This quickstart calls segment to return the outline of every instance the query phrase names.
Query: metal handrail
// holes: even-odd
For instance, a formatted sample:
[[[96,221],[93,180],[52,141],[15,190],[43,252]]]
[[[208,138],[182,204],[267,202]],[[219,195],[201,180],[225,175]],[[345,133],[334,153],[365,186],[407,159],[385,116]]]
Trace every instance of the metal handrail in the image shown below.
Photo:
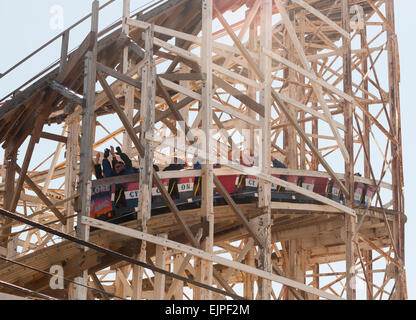
[[[76,27],[91,17],[93,13],[90,13],[72,25],[50,40],[21,60],[16,64],[3,73],[0,73],[0,79],[4,78],[8,74],[20,66],[34,56],[53,43],[60,38],[64,36],[65,33],[69,32]],[[4,102],[8,98],[18,91],[38,78],[59,64],[60,58],[59,58],[50,65],[43,70],[18,88],[14,90],[4,97],[0,99],[0,102]],[[105,34],[112,30],[121,24],[121,19],[118,19],[98,34],[98,38]],[[165,0],[153,0],[136,9],[133,12],[142,8],[145,7],[141,12],[147,10],[157,4]],[[118,0],[109,0],[109,1],[100,7],[99,6],[99,11],[105,8]],[[75,51],[79,47],[77,47],[68,53],[69,54]],[[131,17],[140,13],[139,12],[132,15]]]
[[[79,25],[86,20],[91,17],[91,13],[86,16],[65,30],[47,42],[36,50],[20,61],[15,65],[9,69],[5,72],[0,74],[0,79],[2,78],[15,69],[35,55],[42,50],[47,47],[61,37],[67,32],[71,30]],[[99,10],[100,10],[106,7],[110,4],[116,1],[117,0],[109,0],[108,2],[99,8]]]

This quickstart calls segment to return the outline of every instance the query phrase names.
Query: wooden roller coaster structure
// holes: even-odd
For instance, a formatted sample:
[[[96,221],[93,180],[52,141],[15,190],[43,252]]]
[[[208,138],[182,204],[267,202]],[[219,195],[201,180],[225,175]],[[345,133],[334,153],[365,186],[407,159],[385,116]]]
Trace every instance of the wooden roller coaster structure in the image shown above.
[[[35,299],[143,299],[168,300],[245,299],[249,300],[360,299],[407,299],[404,248],[405,224],[399,87],[400,67],[394,16],[394,0],[182,0],[154,1],[138,12],[132,12],[130,0],[111,0],[104,4],[93,1],[92,12],[1,75],[5,80],[48,46],[61,40],[59,59],[0,101],[0,142],[4,150],[0,189],[0,293]],[[96,180],[93,174],[94,158],[111,144],[118,144],[133,161],[138,173]],[[101,13],[117,2],[123,2],[122,19],[102,30],[97,29]],[[70,52],[69,41],[77,26],[88,21],[92,28],[80,45]],[[121,211],[114,207],[114,189],[123,185],[128,206]],[[174,156],[188,166],[190,170],[162,171]],[[241,155],[254,158],[254,166],[239,161]],[[196,151],[202,167],[191,167]],[[272,159],[278,159],[286,168],[273,168]],[[179,185],[178,194],[174,194],[172,181]]]

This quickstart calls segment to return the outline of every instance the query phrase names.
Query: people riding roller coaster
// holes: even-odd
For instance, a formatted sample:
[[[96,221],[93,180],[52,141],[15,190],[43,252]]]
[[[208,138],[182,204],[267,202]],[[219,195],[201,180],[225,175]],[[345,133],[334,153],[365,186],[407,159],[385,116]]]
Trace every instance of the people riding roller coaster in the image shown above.
[[[111,145],[110,150],[106,149],[104,155],[103,166],[104,174],[108,177],[124,175],[133,174],[139,171],[132,166],[132,162],[126,154],[122,152],[120,147],[115,148],[117,152],[114,152],[114,147]],[[112,156],[112,167],[108,159],[110,152]],[[123,160],[121,161],[117,160],[117,155]]]
[[[121,148],[117,146],[115,153],[113,145],[109,149],[105,149],[103,163],[102,161],[102,166],[105,177],[112,177],[133,174],[138,172],[138,169],[132,167],[132,162],[126,154],[122,152]],[[124,188],[122,184],[116,184],[115,197],[114,201],[117,208],[122,208],[126,206],[126,201],[124,193]],[[112,158],[112,162],[110,165],[109,157],[111,152]],[[118,155],[123,161],[119,161],[116,156]]]
[[[272,160],[273,168],[278,168],[287,169],[287,166],[280,161],[276,158],[273,158],[272,156]]]
[[[123,183],[117,182],[107,185],[102,184],[93,189],[91,201],[91,217],[111,222],[117,224],[134,219],[139,200],[139,184],[137,180],[129,183]],[[171,197],[180,210],[200,208],[202,199],[202,185],[201,170],[203,163],[196,153],[192,159],[194,174],[188,171],[185,175],[178,172],[162,179],[162,183],[168,187]],[[255,176],[249,174],[252,169],[248,167],[248,173],[244,174],[233,173],[227,174],[219,174],[217,178],[237,204],[244,204],[256,202],[258,197],[259,179]],[[271,174],[276,177],[338,202],[342,204],[343,200],[339,192],[330,191],[331,180],[327,177],[320,178],[294,174],[288,175],[290,171],[274,169]],[[134,169],[131,165],[130,159],[117,148],[117,153],[106,150],[104,155],[103,166],[105,170],[101,169],[99,164],[101,156],[96,154],[95,163],[97,179],[107,178],[134,173]],[[309,203],[320,204],[308,196],[291,191],[281,186],[272,186],[271,197],[273,202]],[[356,180],[354,194],[354,199],[359,206],[370,206],[376,190],[375,186],[368,185]],[[169,212],[169,207],[153,183],[152,202],[152,215],[160,214]],[[255,156],[244,160],[241,156],[241,150],[236,150],[235,154],[230,153],[228,158],[236,164],[249,166],[258,162]],[[175,155],[169,165],[162,171],[180,171],[185,169],[185,163]],[[222,206],[227,202],[214,186],[214,206]],[[271,156],[269,164],[275,168],[286,168],[285,164]],[[112,173],[109,158],[111,153],[113,157],[114,168]],[[123,165],[118,161],[117,156],[125,160]],[[158,167],[154,163],[154,170],[158,171]],[[337,189],[335,184],[333,189]]]
[[[171,195],[172,199],[178,199],[179,197],[179,190],[178,185],[179,179],[177,178],[173,178],[169,180],[169,184],[168,189],[170,195]],[[165,170],[162,171],[176,171],[185,169],[185,164],[180,158],[179,160],[177,156],[175,156],[169,166],[163,169]]]
[[[121,148],[117,146],[117,153],[114,152],[113,146],[111,146],[111,149],[105,149],[104,154],[104,158],[101,166],[99,162],[101,157],[100,153],[97,153],[96,155],[94,167],[96,179],[100,179],[107,178],[122,175],[126,175],[134,173],[138,173],[138,169],[134,168],[131,161],[128,156],[124,153],[122,153]],[[120,156],[123,161],[118,161],[116,154]],[[112,163],[108,159],[111,152],[112,158]]]

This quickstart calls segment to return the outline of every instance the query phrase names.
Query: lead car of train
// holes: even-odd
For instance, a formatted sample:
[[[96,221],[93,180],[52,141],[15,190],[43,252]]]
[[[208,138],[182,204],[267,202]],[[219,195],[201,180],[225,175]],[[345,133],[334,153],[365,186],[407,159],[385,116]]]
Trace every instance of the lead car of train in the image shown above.
[[[138,206],[139,190],[139,182],[118,184],[100,186],[92,189],[90,217],[114,223],[119,223],[136,219],[136,210]],[[161,179],[177,207],[181,210],[195,209],[201,206],[201,177],[187,177],[185,178]],[[250,175],[223,175],[218,177],[220,181],[237,204],[252,203],[258,201],[258,178]],[[329,178],[288,175],[272,175],[276,177],[282,179],[313,192],[343,204],[345,203],[344,196],[336,184]],[[271,196],[273,202],[282,202],[320,204],[320,203],[304,195],[299,194],[273,184]],[[358,205],[364,207],[369,206],[376,192],[376,187],[355,181],[354,192],[354,202]],[[171,212],[157,187],[153,184],[152,195],[152,216],[159,214]],[[218,206],[227,204],[224,199],[214,187],[214,205]]]

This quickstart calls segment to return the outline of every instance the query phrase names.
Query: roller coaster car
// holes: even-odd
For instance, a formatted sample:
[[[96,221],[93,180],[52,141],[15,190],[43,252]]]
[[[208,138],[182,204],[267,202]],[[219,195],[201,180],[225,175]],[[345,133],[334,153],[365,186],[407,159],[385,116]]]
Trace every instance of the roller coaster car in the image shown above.
[[[92,189],[91,204],[91,217],[115,223],[119,223],[135,219],[138,205],[139,193],[139,182],[106,186],[101,186]],[[181,210],[199,208],[201,204],[202,177],[187,177],[183,178],[162,179],[163,185],[172,198],[176,206]],[[257,177],[249,175],[225,175],[217,177],[227,191],[238,204],[257,202],[258,197],[258,189],[259,181]],[[345,203],[344,196],[337,185],[331,179],[320,177],[291,176],[273,175],[276,177],[315,193],[341,203]],[[272,184],[271,197],[273,202],[310,203],[318,204],[320,203],[306,196],[287,190],[281,186]],[[376,191],[375,187],[361,183],[355,183],[354,199],[355,203],[361,206],[368,206],[371,202]],[[158,188],[153,184],[152,193],[152,216],[164,213],[171,212]],[[213,193],[214,205],[226,205],[225,198],[214,188]]]

